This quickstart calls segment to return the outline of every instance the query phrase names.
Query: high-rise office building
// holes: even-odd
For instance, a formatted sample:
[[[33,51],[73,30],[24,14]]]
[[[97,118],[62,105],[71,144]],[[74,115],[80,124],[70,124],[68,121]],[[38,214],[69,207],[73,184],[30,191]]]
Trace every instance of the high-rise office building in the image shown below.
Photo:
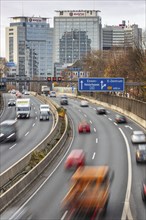
[[[21,16],[19,17],[12,17],[12,22],[10,23],[10,27],[6,27],[6,57],[8,61],[16,63],[17,67],[17,74],[21,76],[26,76],[32,78],[37,77],[44,78],[53,75],[53,70],[54,72],[53,65],[53,28],[50,28],[47,18],[35,17],[27,17]]]
[[[78,60],[79,60],[85,55],[92,50],[101,50],[102,48],[101,40],[102,36],[102,33],[101,18],[98,14],[99,11],[91,10],[72,11],[68,10],[70,11],[56,11],[57,15],[54,18],[54,47],[53,51],[54,57],[54,63],[67,64],[71,64]]]
[[[118,26],[108,26],[106,25],[103,29],[103,50],[107,50],[112,48],[115,47],[119,48],[130,47],[141,47],[142,45],[142,29],[137,27],[139,26],[135,24],[131,25],[126,25],[126,22],[124,21],[121,22],[123,23]]]

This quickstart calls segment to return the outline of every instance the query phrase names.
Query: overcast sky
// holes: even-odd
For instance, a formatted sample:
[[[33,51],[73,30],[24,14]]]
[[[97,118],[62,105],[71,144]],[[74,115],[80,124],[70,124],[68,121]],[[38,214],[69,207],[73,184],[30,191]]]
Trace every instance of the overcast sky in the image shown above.
[[[133,24],[138,24],[139,27],[145,30],[146,28],[146,0],[88,0],[14,0],[0,0],[0,56],[5,56],[5,27],[9,26],[10,21],[10,17],[17,16],[33,16],[50,17],[50,24],[53,28],[53,18],[56,14],[55,11],[58,10],[101,10],[100,15],[102,19],[102,26],[107,25],[118,25],[123,21],[121,20],[126,20],[126,23]]]

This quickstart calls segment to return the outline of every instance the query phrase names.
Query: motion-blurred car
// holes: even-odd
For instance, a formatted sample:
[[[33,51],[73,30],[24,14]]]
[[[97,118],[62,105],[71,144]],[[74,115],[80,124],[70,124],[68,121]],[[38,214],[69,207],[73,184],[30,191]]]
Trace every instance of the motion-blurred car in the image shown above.
[[[81,133],[90,133],[91,129],[90,131],[90,124],[85,121],[83,121],[79,123],[78,128],[78,132]]]
[[[106,114],[106,109],[103,107],[97,107],[96,112],[98,114]]]
[[[8,102],[8,106],[15,106],[16,104],[16,103],[15,99],[9,99]]]
[[[146,162],[146,144],[139,144],[136,150],[136,162]]]
[[[0,142],[16,141],[17,137],[17,131],[16,120],[6,120],[0,123]]]
[[[123,115],[116,114],[115,118],[115,122],[118,123],[126,123],[127,121],[126,117]]]
[[[81,100],[80,106],[83,107],[88,107],[88,101],[84,100]]]
[[[40,121],[43,120],[49,120],[49,116],[48,111],[44,111],[44,110],[40,112],[40,117],[39,115]]]
[[[50,91],[50,97],[56,97],[56,92],[54,91]]]
[[[75,149],[71,151],[71,152],[68,156],[65,162],[65,169],[72,168],[78,168],[80,166],[84,166],[85,164],[85,154],[83,150],[81,149]]]
[[[131,137],[132,144],[133,143],[146,143],[146,134],[142,131],[138,131],[140,130],[136,131],[133,131]]]
[[[141,192],[142,196],[142,200],[146,203],[146,178],[144,181],[143,179]]]

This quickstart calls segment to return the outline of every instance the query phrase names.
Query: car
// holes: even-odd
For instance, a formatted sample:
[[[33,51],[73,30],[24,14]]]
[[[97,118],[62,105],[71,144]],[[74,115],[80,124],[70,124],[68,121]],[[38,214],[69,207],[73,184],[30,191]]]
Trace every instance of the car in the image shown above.
[[[16,120],[6,120],[0,123],[0,143],[5,142],[12,141],[12,142],[17,140],[17,129]]]
[[[85,154],[83,150],[81,149],[75,149],[71,151],[67,158],[65,162],[65,169],[74,168],[78,168],[80,166],[84,166],[85,164]]]
[[[15,106],[16,104],[16,103],[15,99],[9,99],[8,102],[8,106]]]
[[[124,115],[116,114],[115,118],[115,122],[118,123],[126,123],[127,121],[126,117]]]
[[[80,106],[83,107],[88,107],[88,101],[84,100],[81,100]]]
[[[139,144],[136,150],[136,162],[146,162],[146,144]]]
[[[64,97],[61,97],[60,104],[63,105],[68,105],[68,98]]]
[[[43,109],[40,113],[40,117],[39,115],[40,121],[43,120],[49,120],[49,116],[48,111],[44,110]]]
[[[83,121],[79,123],[78,128],[78,132],[81,133],[90,133],[91,129],[90,131],[90,124],[85,121]]]
[[[56,97],[56,92],[54,91],[50,91],[50,97]]]
[[[131,135],[131,139],[132,143],[138,144],[139,143],[146,143],[146,135],[143,131],[139,130],[134,130]]]
[[[146,179],[144,179],[142,183],[141,193],[142,197],[142,199],[146,204]]]
[[[65,99],[63,98],[68,99],[68,96],[65,94],[64,94],[60,96],[62,97],[60,98]]]
[[[97,107],[96,112],[98,114],[106,114],[106,109],[103,107]]]
[[[30,95],[30,92],[26,90],[24,91],[24,95]]]
[[[43,111],[47,111],[49,115],[50,113],[50,108],[49,104],[41,104],[39,110],[40,108],[40,112]]]

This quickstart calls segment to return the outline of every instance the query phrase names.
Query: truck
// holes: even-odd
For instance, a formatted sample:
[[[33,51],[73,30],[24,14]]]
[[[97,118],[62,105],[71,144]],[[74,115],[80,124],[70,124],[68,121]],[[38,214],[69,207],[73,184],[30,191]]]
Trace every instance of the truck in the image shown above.
[[[22,99],[17,99],[16,102],[16,116],[18,119],[21,118],[28,118],[30,117],[31,107],[30,98],[20,98]]]
[[[96,217],[106,213],[106,211],[108,204],[110,196],[110,187],[113,174],[108,166],[82,166],[84,167],[79,167],[75,172],[71,178],[71,184],[67,193],[61,202],[61,213],[62,213],[64,217],[67,212],[66,219],[75,219],[73,218],[82,219],[87,219],[87,216],[90,216],[92,220],[96,218]]]
[[[50,87],[45,85],[43,86],[41,86],[41,93],[47,96],[50,94]]]

